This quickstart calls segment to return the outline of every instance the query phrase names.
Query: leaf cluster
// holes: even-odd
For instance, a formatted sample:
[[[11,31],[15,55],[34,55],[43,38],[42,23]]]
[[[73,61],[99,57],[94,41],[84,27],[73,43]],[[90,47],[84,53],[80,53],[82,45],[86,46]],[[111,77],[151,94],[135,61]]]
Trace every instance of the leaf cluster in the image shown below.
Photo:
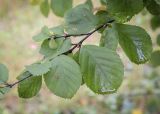
[[[133,25],[124,24],[129,21],[133,16],[141,12],[145,7],[152,15],[158,16],[159,14],[160,5],[158,0],[99,0],[107,9],[103,10],[94,11],[94,5],[91,0],[86,0],[86,2],[77,6],[73,7],[73,0],[31,0],[32,5],[39,5],[42,13],[46,16],[48,16],[50,8],[51,8],[54,14],[64,18],[64,22],[60,25],[55,27],[49,28],[45,25],[41,30],[41,32],[34,36],[33,40],[37,42],[41,42],[40,52],[44,57],[43,59],[37,62],[27,66],[20,76],[18,77],[18,81],[13,84],[7,86],[3,86],[0,91],[3,91],[4,87],[12,87],[18,83],[18,92],[20,97],[25,98],[30,98],[36,95],[39,91],[42,85],[42,78],[44,78],[44,81],[49,90],[56,95],[65,98],[72,98],[78,90],[82,84],[86,84],[89,89],[98,94],[108,94],[116,92],[122,83],[124,74],[124,66],[120,57],[117,52],[118,44],[120,46],[130,60],[131,61],[136,64],[143,64],[150,60],[152,51],[152,43],[150,35],[143,28]],[[99,45],[83,45],[82,43],[96,32],[101,34]],[[1,64],[0,69],[1,76],[0,79],[1,84],[7,81],[8,77],[7,71],[5,67]],[[80,42],[74,43],[71,41],[76,38]],[[155,29],[159,26],[153,24]],[[159,21],[158,19],[154,19],[154,21]]]

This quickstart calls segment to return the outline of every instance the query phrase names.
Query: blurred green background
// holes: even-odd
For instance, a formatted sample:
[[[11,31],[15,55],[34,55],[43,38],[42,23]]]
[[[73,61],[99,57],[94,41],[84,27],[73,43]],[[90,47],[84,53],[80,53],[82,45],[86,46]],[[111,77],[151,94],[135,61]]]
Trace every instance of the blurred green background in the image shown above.
[[[125,67],[125,76],[124,81],[121,87],[117,93],[109,95],[101,96],[103,95],[97,95],[92,92],[84,85],[80,89],[73,99],[69,100],[63,99],[56,96],[47,90],[45,86],[43,87],[38,95],[32,99],[26,100],[18,98],[18,95],[15,87],[4,99],[0,99],[0,114],[160,114],[160,68],[154,68],[149,64],[141,65],[137,66],[130,62],[119,47],[118,52],[123,60]],[[30,64],[35,61],[43,57],[38,53],[40,44],[33,42],[32,36],[39,32],[41,28],[45,25],[50,27],[58,25],[63,22],[63,19],[55,16],[51,13],[47,19],[40,12],[39,7],[34,7],[30,5],[28,1],[22,0],[0,0],[0,63],[4,63],[9,67],[10,71],[10,82],[14,82],[16,78],[24,68],[24,66]],[[160,33],[160,30],[152,31],[150,25],[151,15],[142,10],[142,13],[133,18],[129,23],[137,25],[142,27],[146,29],[152,37],[154,47],[155,51],[157,48],[155,39],[157,34]],[[100,35],[98,33],[93,36],[90,39],[87,43],[91,43],[97,44],[98,39],[95,38]],[[85,2],[83,0],[75,0],[74,5]],[[96,4],[95,8],[99,6],[98,0],[93,0]]]

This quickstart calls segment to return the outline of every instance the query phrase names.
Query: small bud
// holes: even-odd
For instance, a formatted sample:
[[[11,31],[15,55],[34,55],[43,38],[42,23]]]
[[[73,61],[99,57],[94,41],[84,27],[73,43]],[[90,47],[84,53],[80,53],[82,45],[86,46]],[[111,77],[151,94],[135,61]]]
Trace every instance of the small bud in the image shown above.
[[[50,31],[50,33],[49,31],[50,35],[55,35],[54,32]]]
[[[56,44],[55,39],[51,39],[49,43],[49,47],[52,49],[56,49],[57,47],[57,42]]]

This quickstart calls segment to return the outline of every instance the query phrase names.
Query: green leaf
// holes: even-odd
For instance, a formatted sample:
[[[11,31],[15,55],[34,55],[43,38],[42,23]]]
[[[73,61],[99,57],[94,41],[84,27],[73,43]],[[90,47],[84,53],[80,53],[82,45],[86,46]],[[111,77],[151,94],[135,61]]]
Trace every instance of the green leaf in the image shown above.
[[[65,18],[65,29],[68,34],[81,34],[86,33],[90,31],[95,28],[95,27],[97,23],[97,17],[93,15],[93,14],[90,10],[87,5],[78,5],[78,6],[72,9],[67,12],[64,18]]]
[[[160,0],[155,0],[157,4],[159,4],[160,6]]]
[[[38,77],[31,77],[26,79],[20,83],[18,85],[18,91],[19,97],[24,98],[31,98],[37,95],[38,92],[40,91],[42,83],[42,77],[40,76],[36,76]],[[25,78],[31,75],[30,73],[25,71],[26,72],[24,72],[17,78],[20,80]]]
[[[121,84],[123,79],[124,71],[123,65],[120,58],[119,57],[116,52],[103,47],[99,47],[90,45],[86,46],[83,46],[80,51],[79,62],[80,60],[80,65],[83,76],[83,78],[86,84],[90,89],[96,93],[101,94],[106,94],[116,92],[119,87]]]
[[[151,39],[148,33],[142,28],[137,26],[122,24],[116,24],[116,28],[118,32],[119,38],[119,42],[124,51],[131,61],[137,64],[141,64],[146,62],[150,59],[152,51],[152,44]]]
[[[51,8],[54,14],[58,16],[63,17],[66,12],[67,11],[72,8],[73,0],[66,0],[68,1],[64,0],[51,0]]]
[[[50,35],[51,35],[50,32],[49,28],[47,26],[43,26],[45,27],[42,27],[41,32],[33,37],[33,40],[37,42],[39,42],[43,41],[47,39],[49,39]]]
[[[5,83],[8,79],[9,75],[9,72],[6,66],[0,63],[0,84],[1,84]]]
[[[88,5],[89,8],[92,12],[93,8],[93,5],[92,0],[86,0],[85,4]]]
[[[46,26],[42,27],[41,32],[33,37],[33,40],[37,42],[40,42],[48,39],[52,36],[59,36],[64,35],[64,27],[61,25],[55,27],[49,28]]]
[[[118,43],[118,34],[114,26],[111,28],[106,28],[103,33],[101,39],[101,46],[105,47],[114,51],[117,49]]]
[[[160,60],[159,62],[160,58],[160,51],[156,51],[152,53],[151,60],[151,64],[155,67],[156,67],[160,66]]]
[[[72,39],[65,39],[62,44],[61,44],[57,50],[57,53],[60,54],[61,54],[67,51],[72,47],[71,40]]]
[[[58,25],[60,26],[53,27],[49,29],[51,33],[55,35],[55,36],[59,36],[64,35],[64,26],[62,25]]]
[[[109,15],[107,11],[101,10],[97,12],[96,15],[98,19],[98,25],[97,23],[98,26],[104,24],[106,22],[110,21],[112,19]]]
[[[54,49],[50,48],[49,43],[50,41],[49,40],[45,40],[42,44],[41,46],[40,53],[44,55],[46,57],[57,55],[61,54],[67,51],[71,48],[72,44],[71,46],[71,40],[69,39],[64,39],[60,38],[62,39],[57,39],[55,40],[57,44],[58,45],[56,49]]]
[[[47,57],[52,55],[56,53],[57,51],[57,50],[58,47],[62,45],[64,38],[60,38],[55,40],[55,41],[57,45],[57,47],[56,49],[53,49],[51,48],[49,43],[51,42],[47,39],[49,38],[47,34],[47,36],[46,40],[44,40],[42,44],[40,49],[40,53],[46,56]],[[48,32],[46,33],[51,33],[52,35],[59,36],[64,35],[64,29],[62,25],[54,27],[53,27],[49,29],[48,30],[47,28],[45,33]],[[37,40],[39,41],[43,40],[41,39]]]
[[[39,53],[45,56],[46,57],[48,57],[56,53],[58,51],[55,49],[50,48],[49,43],[51,41],[48,40],[46,40],[42,43]]]
[[[79,88],[81,84],[82,80],[82,78],[79,66],[78,65],[74,60],[67,56],[64,55],[60,55],[62,56],[57,57],[51,61],[52,63],[52,67],[50,72],[49,72],[44,76],[45,82],[50,91],[51,91],[56,95],[65,98],[72,98],[76,92]]]
[[[159,26],[160,28],[160,16],[154,16],[153,18],[152,16],[151,22],[151,26],[153,30],[156,30]]]
[[[155,2],[155,0],[146,0],[146,7],[149,12],[154,15],[160,15],[160,5]]]
[[[78,51],[73,55],[73,59],[79,64],[79,55],[80,51]]]
[[[157,37],[157,43],[160,47],[160,33]]]
[[[77,63],[78,64],[80,65],[79,61],[79,57],[80,51],[77,51],[73,56],[73,58]],[[85,83],[82,75],[82,81],[81,85],[84,85]]]
[[[40,33],[34,36],[33,39],[34,41],[39,42],[44,41],[44,40],[49,38],[49,35],[46,34],[42,32],[43,33]]]
[[[136,14],[138,14],[143,8],[143,0],[106,0],[107,2],[107,10],[117,21],[124,22],[129,21],[132,17],[133,16]]]
[[[40,5],[40,10],[42,14],[46,17],[48,17],[49,13],[49,9],[50,9],[48,0],[44,0]]]
[[[4,88],[0,88],[0,99],[4,97],[4,95],[5,95],[9,92],[11,88],[9,87],[2,87]]]
[[[33,76],[40,76],[47,73],[49,71],[50,71],[51,64],[48,60],[47,62],[41,63],[37,63],[27,66],[26,65],[26,70],[30,72]]]
[[[98,20],[97,27],[113,19],[109,16],[109,15],[107,11],[105,11],[101,10],[97,12],[96,15]],[[101,33],[105,30],[103,29],[99,30],[99,32]]]

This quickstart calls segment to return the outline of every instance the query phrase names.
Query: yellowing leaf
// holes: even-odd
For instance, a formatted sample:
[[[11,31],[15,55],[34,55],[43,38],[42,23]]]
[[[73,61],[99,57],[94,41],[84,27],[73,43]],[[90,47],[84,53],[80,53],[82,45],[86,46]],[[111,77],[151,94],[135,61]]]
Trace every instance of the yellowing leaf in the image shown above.
[[[132,114],[143,114],[143,113],[141,109],[134,109],[132,112]]]

